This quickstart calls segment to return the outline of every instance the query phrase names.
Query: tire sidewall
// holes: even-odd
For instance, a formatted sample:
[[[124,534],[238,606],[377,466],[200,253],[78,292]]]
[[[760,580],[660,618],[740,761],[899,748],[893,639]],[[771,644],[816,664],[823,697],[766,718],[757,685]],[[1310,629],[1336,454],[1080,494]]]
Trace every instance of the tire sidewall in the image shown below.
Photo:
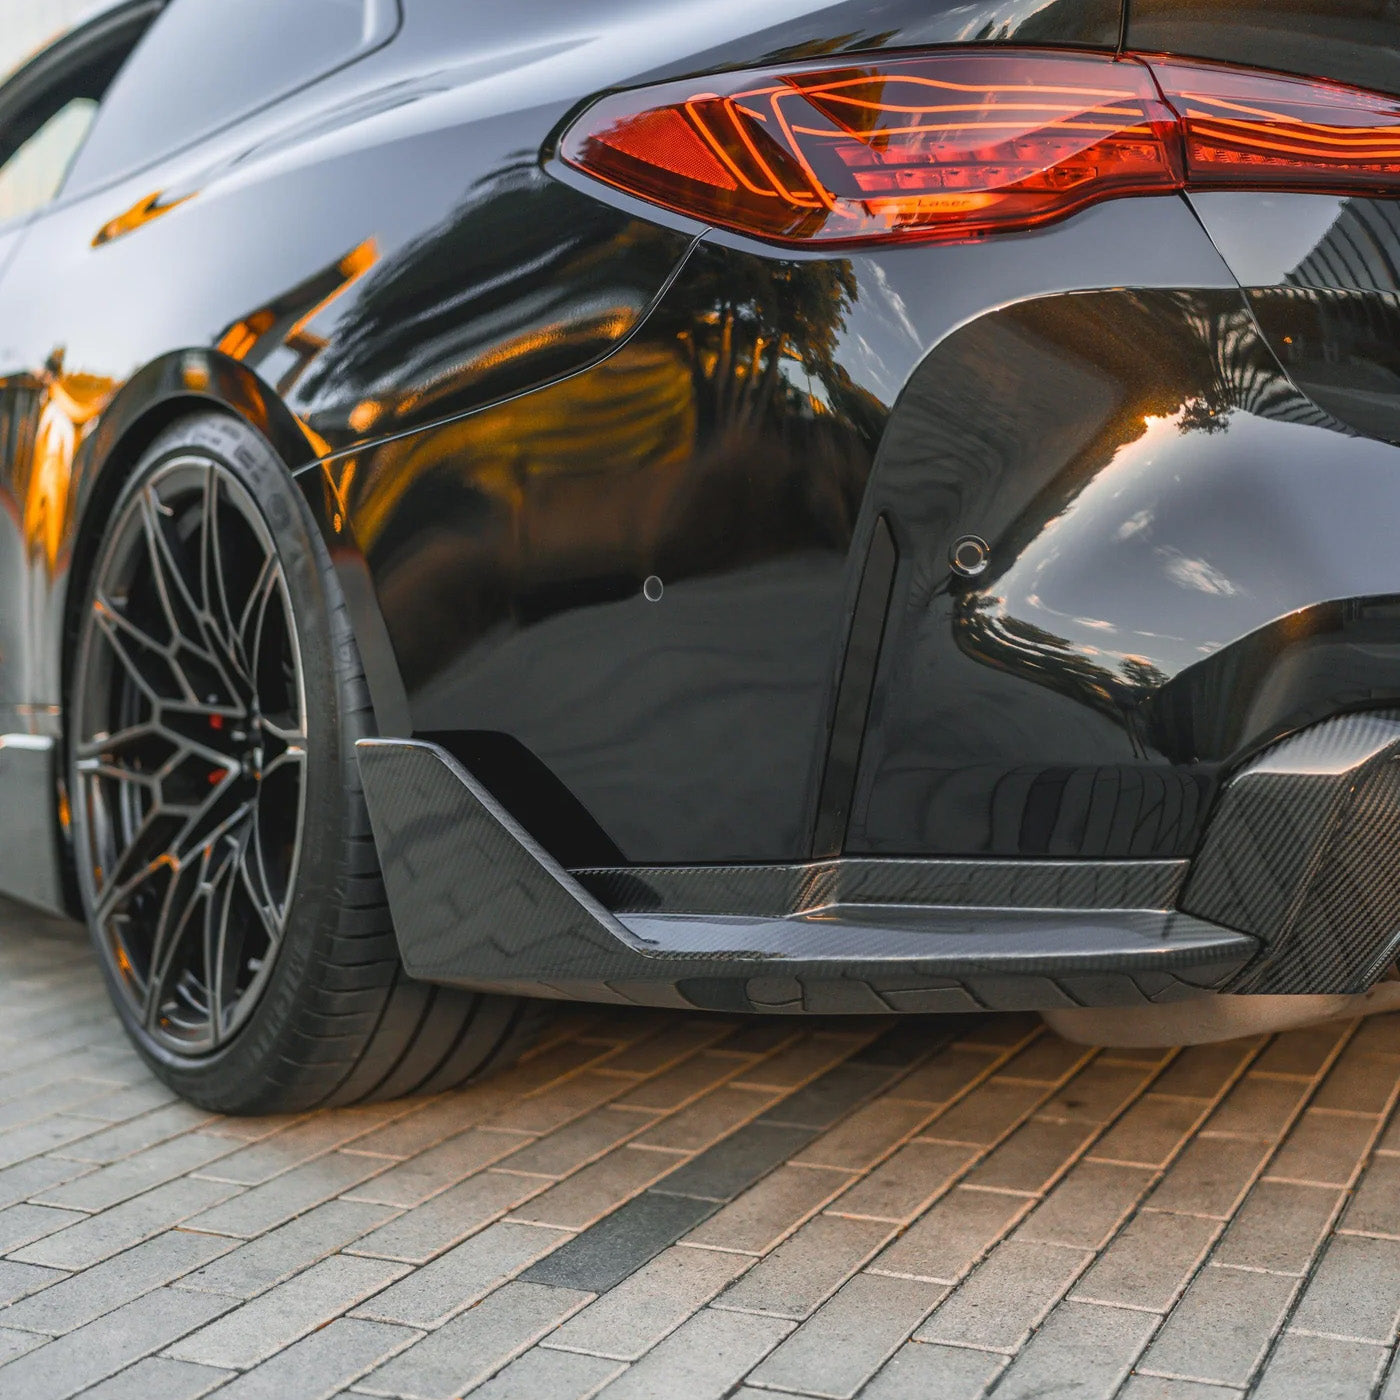
[[[83,872],[89,858],[71,742],[66,757],[67,782],[74,797],[75,847],[84,911],[113,1003],[139,1051],[174,1089],[194,1102],[226,1110],[261,1096],[265,1086],[280,1079],[279,1067],[295,1057],[301,1035],[296,1024],[335,938],[342,895],[348,826],[346,764],[354,765],[355,725],[344,697],[346,678],[359,672],[341,600],[332,594],[335,575],[307,503],[284,463],[262,436],[243,421],[223,414],[203,414],[174,423],[160,434],[135,465],[117,497],[84,588],[82,618],[68,698],[68,714],[78,716],[83,677],[80,672],[92,610],[92,591],[112,542],[111,527],[133,495],[169,461],[188,456],[210,458],[228,470],[250,493],[272,537],[283,571],[298,638],[306,706],[307,740],[302,846],[283,935],[257,1005],[227,1044],[204,1056],[183,1057],[149,1035],[132,1008],[91,916],[91,881]]]

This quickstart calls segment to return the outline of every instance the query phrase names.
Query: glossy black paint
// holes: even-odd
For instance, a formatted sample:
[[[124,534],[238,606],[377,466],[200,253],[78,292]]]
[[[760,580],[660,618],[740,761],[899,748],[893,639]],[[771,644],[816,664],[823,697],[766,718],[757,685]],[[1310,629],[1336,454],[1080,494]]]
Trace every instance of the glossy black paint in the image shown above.
[[[1372,0],[1255,0],[1130,0],[1126,8],[1126,46],[1137,51],[1174,53],[1333,79],[1385,91],[1400,92],[1400,27],[1392,6]]]
[[[524,0],[511,8],[406,0],[398,33],[349,64],[130,174],[86,187],[0,234],[0,729],[60,737],[77,589],[125,467],[173,416],[213,403],[254,423],[300,477],[344,587],[382,734],[433,736],[559,867],[807,862],[815,855],[1179,861],[1195,852],[1221,779],[1277,738],[1333,714],[1400,701],[1400,572],[1388,540],[1400,501],[1394,206],[1291,196],[1164,196],[1110,201],[1043,230],[967,244],[804,256],[704,230],[558,170],[547,153],[568,116],[603,89],[766,60],[965,41],[1117,47],[1121,11],[1103,0],[785,0],[781,3]],[[1321,35],[1329,73],[1386,87],[1345,63],[1385,64],[1396,36],[1343,4],[1314,25],[1305,6],[1270,7],[1280,34],[1238,7],[1163,4],[1135,4],[1126,37],[1138,49],[1185,25],[1177,50],[1288,68],[1287,35]],[[990,567],[973,579],[952,574],[948,547],[967,534],[989,542]],[[49,822],[39,803],[18,802],[14,820]]]
[[[971,38],[1085,44],[1111,42],[1117,12],[1079,0],[1030,7],[1013,0],[961,5],[895,0],[871,7],[798,0],[762,12],[747,4],[673,3],[666,11],[630,0],[580,7],[554,0],[485,8],[443,0],[408,0],[394,41],[274,103],[128,176],[62,198],[27,221],[0,227],[0,265],[14,264],[0,288],[0,410],[24,441],[4,454],[0,478],[13,524],[0,523],[0,590],[18,602],[0,615],[0,706],[62,703],[63,598],[90,502],[102,503],[97,477],[129,460],[138,440],[100,451],[90,434],[115,413],[139,435],[143,415],[175,412],[181,399],[220,398],[223,383],[243,385],[227,402],[236,412],[261,394],[268,415],[292,414],[300,432],[278,444],[292,466],[450,416],[557,376],[603,354],[629,333],[697,232],[647,222],[543,174],[537,155],[563,116],[602,87],[769,56]],[[193,351],[209,362],[208,388],[140,377],[168,355]],[[33,446],[45,422],[60,441],[36,475]],[[181,68],[211,59],[192,52]]]

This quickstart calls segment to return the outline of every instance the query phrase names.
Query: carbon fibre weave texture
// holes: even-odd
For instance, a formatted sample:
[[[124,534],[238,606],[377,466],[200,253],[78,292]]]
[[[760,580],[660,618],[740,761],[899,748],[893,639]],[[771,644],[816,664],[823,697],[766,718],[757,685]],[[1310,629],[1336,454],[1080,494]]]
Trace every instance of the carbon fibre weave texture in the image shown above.
[[[1400,843],[1400,714],[1389,711],[1344,716],[1323,722],[1270,748],[1232,780],[1225,790],[1183,894],[1181,909],[1207,921],[1251,933],[1264,945],[1260,955],[1228,987],[1232,992],[1294,994],[1363,991],[1395,957],[1400,939],[1400,881],[1396,858]]]
[[[614,912],[785,916],[836,904],[927,905],[974,908],[1093,910],[1168,910],[1176,903],[1189,864],[1184,860],[1049,860],[867,859],[850,857],[792,865],[633,867],[576,870],[575,877]]]
[[[999,909],[867,904],[826,904],[792,916],[615,914],[549,857],[449,755],[429,743],[374,739],[358,746],[365,789],[405,965],[413,976],[523,994],[734,1010],[849,1012],[1034,1008],[1179,999],[1218,985],[1253,954],[1254,940],[1163,909]],[[1150,882],[1159,891],[1166,877],[1159,871]]]

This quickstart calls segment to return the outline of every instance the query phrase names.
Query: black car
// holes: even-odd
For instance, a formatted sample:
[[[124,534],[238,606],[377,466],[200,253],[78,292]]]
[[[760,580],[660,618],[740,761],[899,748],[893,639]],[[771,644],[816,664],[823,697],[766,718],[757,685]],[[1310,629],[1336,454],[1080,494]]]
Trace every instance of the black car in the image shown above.
[[[543,997],[735,1012],[860,1013],[1038,1009],[1070,1033],[1195,1040],[1383,1000],[1400,933],[1400,18],[1369,0],[824,0],[126,0],[58,36],[0,89],[0,889],[86,918],[121,1019],[158,1074],[197,1103],[257,1112],[448,1088],[511,1054]]]

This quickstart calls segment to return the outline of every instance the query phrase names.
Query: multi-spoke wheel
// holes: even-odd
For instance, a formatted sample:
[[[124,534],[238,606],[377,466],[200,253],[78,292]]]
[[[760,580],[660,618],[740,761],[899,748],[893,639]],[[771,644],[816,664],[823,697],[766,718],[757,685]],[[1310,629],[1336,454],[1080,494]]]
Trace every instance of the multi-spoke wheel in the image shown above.
[[[78,877],[92,933],[119,1011],[136,1043],[170,1084],[197,1101],[222,1110],[267,1111],[451,1087],[519,1046],[522,1016],[518,1003],[423,986],[406,978],[398,962],[353,757],[353,745],[370,727],[365,688],[331,564],[289,474],[260,437],[239,420],[206,414],[169,428],[135,468],[109,517],[86,584],[86,603],[74,661],[68,725],[69,782]]]

